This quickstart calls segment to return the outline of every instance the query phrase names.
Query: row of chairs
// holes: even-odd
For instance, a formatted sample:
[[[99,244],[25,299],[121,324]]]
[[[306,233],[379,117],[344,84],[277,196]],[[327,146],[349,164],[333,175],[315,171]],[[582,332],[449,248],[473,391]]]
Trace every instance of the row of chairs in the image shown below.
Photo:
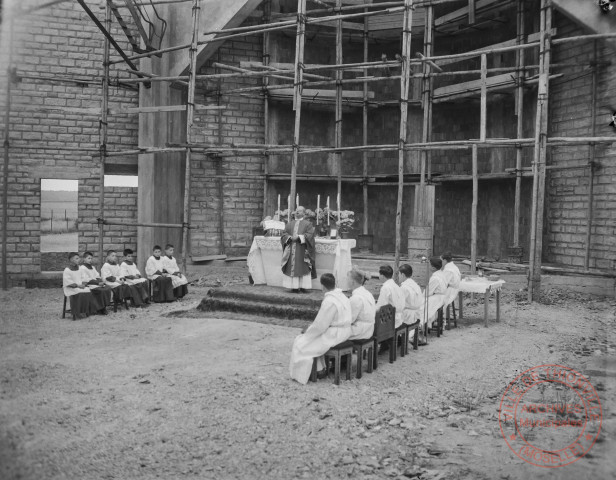
[[[409,324],[403,324],[395,329],[395,307],[386,304],[377,311],[375,319],[374,333],[371,338],[362,340],[352,340],[343,342],[331,348],[324,354],[327,372],[330,367],[330,362],[333,362],[334,372],[334,383],[339,386],[342,360],[346,357],[346,379],[351,380],[352,356],[355,352],[357,356],[356,378],[360,380],[362,376],[364,352],[366,353],[367,367],[367,373],[371,373],[378,368],[378,349],[380,344],[387,344],[389,348],[389,364],[397,360],[398,348],[401,357],[407,356],[411,329],[413,333],[412,349],[417,350],[420,321]],[[439,308],[434,328],[438,337],[443,334],[444,321],[445,317],[447,331],[451,328],[452,321],[451,312],[453,313],[453,326],[457,329],[457,323],[455,303]],[[316,383],[317,379],[317,359],[314,358],[310,380]],[[431,328],[427,323],[424,327],[425,339],[431,330]]]

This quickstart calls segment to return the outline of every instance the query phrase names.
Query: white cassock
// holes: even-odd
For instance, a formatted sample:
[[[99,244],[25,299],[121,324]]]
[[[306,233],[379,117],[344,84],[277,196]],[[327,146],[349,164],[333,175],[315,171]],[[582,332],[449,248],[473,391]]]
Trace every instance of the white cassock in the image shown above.
[[[141,275],[137,267],[134,262],[130,266],[127,262],[123,262],[120,266],[120,277],[132,276]],[[143,278],[139,278],[131,279],[126,278],[126,283],[129,285],[135,285],[140,283],[147,282],[147,279]]]
[[[68,297],[81,293],[90,293],[90,288],[86,287],[80,288],[70,287],[67,285],[75,284],[80,285],[83,283],[82,274],[80,269],[72,270],[68,267],[63,270],[63,288],[64,294]]]
[[[375,300],[372,294],[362,285],[353,290],[350,301],[352,316],[351,335],[348,340],[353,340],[368,339],[372,337],[374,330],[375,319],[376,311]]]
[[[120,266],[116,264],[112,265],[107,262],[101,267],[101,278],[105,281],[106,285],[111,286],[109,287],[113,288],[117,287],[123,284],[119,280],[122,276]],[[112,282],[107,280],[108,277],[115,277],[116,281]]]
[[[405,300],[405,308],[403,312],[403,321],[407,324],[411,324],[420,319],[420,312],[424,302],[421,289],[413,279],[409,278],[402,282],[400,286],[404,294]]]
[[[146,262],[145,271],[147,278],[154,280],[161,275],[154,275],[157,271],[161,272],[165,269],[162,256],[157,259],[156,257],[150,256]]]
[[[402,313],[405,307],[405,299],[404,294],[400,287],[395,282],[393,279],[389,279],[382,285],[376,305],[376,310],[385,305],[392,305],[395,309],[395,328],[398,328],[403,322],[403,317]]]
[[[445,293],[444,305],[447,306],[453,302],[456,298],[458,294],[459,290],[459,286],[461,279],[461,274],[459,269],[453,262],[449,262],[444,266],[442,271],[446,278],[448,283],[448,286]]]
[[[180,271],[176,261],[175,257],[170,257],[166,255],[162,257],[163,267],[169,274],[173,274]],[[172,275],[173,289],[183,285],[186,285],[188,282],[187,278],[182,274],[180,275]]]
[[[290,377],[302,384],[306,384],[311,374],[313,359],[318,357],[318,371],[326,367],[322,356],[332,347],[349,339],[351,331],[351,305],[349,300],[339,288],[325,293],[323,301],[315,319],[305,333],[296,337],[293,344],[290,362]]]
[[[444,304],[445,294],[447,287],[447,279],[441,270],[437,270],[431,276],[428,286],[427,308],[425,301],[425,291],[424,294],[424,304],[420,311],[420,319],[423,326],[428,321],[433,321],[435,318],[438,311]],[[427,309],[427,317],[426,316],[426,309]]]

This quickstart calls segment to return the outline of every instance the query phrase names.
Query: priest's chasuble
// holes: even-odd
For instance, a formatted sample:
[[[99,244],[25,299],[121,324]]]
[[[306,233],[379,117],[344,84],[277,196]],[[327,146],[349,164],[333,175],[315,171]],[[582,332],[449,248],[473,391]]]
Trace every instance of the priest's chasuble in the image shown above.
[[[297,336],[293,344],[290,362],[290,376],[299,383],[306,384],[311,374],[313,359],[318,357],[318,370],[324,369],[325,365],[322,356],[332,347],[347,340],[351,333],[351,305],[348,299],[339,288],[325,293],[320,309],[315,319],[305,333]]]
[[[374,296],[362,285],[353,290],[350,300],[352,315],[351,335],[349,340],[369,339],[373,334],[375,321],[376,309]]]
[[[409,278],[402,282],[400,286],[404,294],[405,300],[405,308],[403,312],[403,319],[404,323],[411,324],[420,319],[420,310],[423,305],[423,298],[421,288],[413,279]]]
[[[281,238],[283,250],[282,263],[282,271],[285,276],[283,280],[283,286],[286,288],[297,289],[299,288],[308,289],[312,288],[312,278],[316,278],[315,257],[314,228],[311,222],[304,219],[291,221],[287,224],[284,233]],[[293,240],[294,235],[299,239]]]
[[[167,273],[172,274],[180,272],[177,262],[175,257],[171,257],[164,255],[162,259],[163,266]],[[172,275],[173,288],[188,284],[187,278],[182,274],[178,275]]]
[[[403,318],[402,313],[405,307],[405,299],[404,294],[400,287],[395,282],[393,279],[389,279],[382,285],[376,305],[376,310],[385,305],[392,305],[395,309],[395,327],[398,328],[403,322]]]

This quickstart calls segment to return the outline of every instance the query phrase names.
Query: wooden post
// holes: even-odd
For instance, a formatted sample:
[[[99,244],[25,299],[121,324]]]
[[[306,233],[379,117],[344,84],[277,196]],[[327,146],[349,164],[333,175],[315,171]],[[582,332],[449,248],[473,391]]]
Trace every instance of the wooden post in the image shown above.
[[[426,214],[426,175],[429,180],[431,175],[430,154],[428,150],[420,151],[420,178],[419,193],[416,197],[418,200],[418,204],[415,208],[416,212],[419,213],[419,218],[414,219],[415,224],[420,225],[426,225],[427,221]],[[430,73],[428,64],[425,61],[422,65],[422,69],[424,76],[422,80],[422,102],[423,112],[422,135],[422,143],[426,143],[430,141],[432,98],[432,84],[431,77],[427,76]],[[424,8],[426,17],[424,36],[424,54],[427,58],[432,55],[433,29],[433,23],[434,17],[433,10],[433,6],[430,5]]]
[[[401,220],[403,199],[405,147],[407,138],[408,104],[408,96],[410,72],[411,37],[413,0],[405,0],[405,6],[403,20],[401,79],[400,84],[401,89],[400,96],[400,124],[398,146],[398,190],[396,214],[395,271],[396,278],[397,278],[400,261],[401,237]]]
[[[472,147],[472,200],[471,223],[471,275],[476,273],[477,249],[477,215],[478,193],[478,149],[476,143]]]
[[[368,220],[369,211],[368,204],[368,152],[363,150],[362,154],[363,194],[363,234],[368,235]],[[364,80],[363,85],[362,126],[363,126],[362,137],[363,145],[368,145],[368,82]],[[364,18],[363,45],[363,61],[368,63],[369,55],[369,18]],[[369,71],[368,68],[363,68],[363,77],[367,79]],[[369,9],[364,9],[365,13]]]
[[[294,81],[294,90],[293,107],[295,114],[293,145],[293,152],[291,170],[291,177],[289,211],[289,220],[291,217],[291,213],[294,209],[296,194],[297,167],[299,154],[300,132],[302,97],[303,67],[304,57],[305,36],[306,14],[306,0],[298,0],[296,50],[294,65],[295,74]]]
[[[594,176],[595,147],[595,143],[589,143],[589,180],[587,202],[587,219],[586,242],[584,266],[587,271],[590,266],[590,249],[592,234],[593,200]],[[591,87],[591,136],[595,137],[596,125],[596,107],[597,85],[597,43],[593,40],[593,59]]]
[[[4,139],[3,187],[2,236],[2,286],[3,290],[8,290],[8,281],[7,264],[8,258],[7,249],[8,227],[8,215],[9,161],[10,135],[11,90],[11,85],[13,77],[12,72],[13,37],[14,21],[12,17],[12,13],[8,12],[11,17],[8,21],[8,45],[4,48],[8,48],[7,75],[6,80],[7,84],[6,89],[5,104],[4,127],[5,132]]]
[[[533,168],[533,195],[531,229],[528,301],[537,300],[540,293],[543,225],[543,215],[545,196],[546,163],[547,153],[547,132],[549,79],[551,15],[551,5],[550,0],[542,0],[540,20],[540,45],[539,76],[535,133],[535,144]]]
[[[197,55],[199,31],[200,5],[200,0],[193,0],[192,13],[192,39],[189,51],[189,82],[187,100],[186,133],[187,144],[191,145],[191,132],[194,121],[194,110],[195,88],[197,69]],[[186,150],[184,189],[183,222],[182,237],[182,269],[185,275],[187,268],[187,259],[189,255],[190,201],[191,161],[191,149],[189,146]]]
[[[217,174],[217,193],[219,201],[218,208],[218,215],[219,249],[219,254],[224,255],[225,253],[225,241],[224,218],[224,184],[223,157],[216,154],[212,156]],[[219,109],[217,119],[217,138],[218,144],[222,144],[223,140],[223,111]],[[221,106],[223,102],[222,87],[222,80],[220,77],[217,81],[217,105]],[[219,62],[221,61],[220,49],[217,50],[217,55]],[[215,67],[217,72],[221,72],[219,67]]]
[[[269,84],[269,76],[264,76],[262,80],[264,88],[264,144],[270,143],[270,128],[269,124],[270,110],[270,106],[269,91],[266,89]],[[269,190],[268,185],[269,163],[270,156],[265,152],[264,159],[264,174],[263,187],[264,191],[263,202],[263,217],[269,216]],[[271,32],[266,32],[263,36],[263,57],[262,61],[264,66],[268,66],[270,62],[270,50]],[[271,0],[264,1],[264,22],[269,23],[271,19]]]
[[[106,36],[104,41],[103,62],[103,75],[101,87],[102,91],[101,110],[101,118],[99,128],[100,147],[99,196],[98,245],[98,258],[101,268],[104,263],[104,227],[103,220],[105,216],[104,202],[105,198],[104,185],[106,156],[107,152],[108,110],[109,88],[109,78],[110,68],[109,64],[110,56],[110,44],[109,40]],[[111,9],[109,4],[105,2],[105,27],[109,32],[111,29]]]
[[[487,55],[482,53],[481,58],[481,86],[480,109],[480,141],[486,141],[487,110]]]
[[[519,68],[516,72],[516,85],[517,83],[516,96],[517,138],[522,138],[523,134],[524,88],[522,80],[524,76],[525,52],[524,48],[516,51],[516,66]],[[516,148],[516,173],[515,194],[514,207],[513,242],[513,247],[519,247],[520,237],[521,197],[522,169],[522,156],[523,150],[521,145]],[[517,34],[516,43],[519,45],[525,42],[524,9],[524,0],[518,0],[517,19]]]
[[[343,86],[341,82],[343,78],[343,69],[337,68],[335,73],[336,85],[335,114],[335,147],[339,149],[342,145],[342,98]],[[335,50],[336,60],[336,65],[341,65],[343,61],[342,32],[342,20],[336,21],[336,46]],[[335,152],[337,179],[337,198],[342,200],[342,152]],[[341,0],[336,0],[336,8],[340,9],[342,5]],[[337,208],[341,208],[339,204]],[[340,10],[337,14],[340,15]]]

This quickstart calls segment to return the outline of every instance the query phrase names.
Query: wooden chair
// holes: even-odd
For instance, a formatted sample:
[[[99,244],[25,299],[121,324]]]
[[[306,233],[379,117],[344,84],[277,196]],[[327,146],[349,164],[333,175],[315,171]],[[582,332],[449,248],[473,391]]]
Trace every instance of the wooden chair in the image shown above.
[[[455,304],[455,300],[454,299],[446,308],[446,329],[449,330],[452,328],[451,325],[450,310],[453,316],[453,328],[457,328],[457,320]]]
[[[378,367],[378,345],[383,342],[389,342],[389,362],[392,363],[395,361],[395,335],[395,308],[390,305],[385,305],[377,311],[375,319],[374,336],[373,368],[375,371]]]
[[[406,324],[402,323],[400,326],[395,329],[394,344],[394,360],[398,359],[397,358],[397,354],[398,344],[400,348],[400,357],[404,357],[407,352],[408,354],[408,329]]]
[[[437,314],[437,318],[432,324],[432,328],[427,328],[427,333],[430,333],[433,328],[436,330],[437,337],[440,337],[443,333],[443,307],[442,307],[438,309]],[[436,328],[433,327],[436,322]]]
[[[67,309],[67,302],[68,298],[65,294],[64,296],[63,305],[62,318],[64,319],[67,313],[71,314],[73,320],[76,320],[76,315],[72,312],[70,308]]]
[[[338,386],[340,383],[340,378],[341,362],[343,357],[346,357],[346,367],[345,371],[347,380],[351,379],[352,362],[353,342],[349,341],[345,341],[331,348],[324,354],[326,366],[326,371],[329,372],[329,364],[332,359],[334,363],[334,383]],[[317,358],[313,359],[312,369],[310,377],[310,381],[317,382]]]
[[[359,379],[362,377],[362,373],[363,359],[364,352],[366,352],[367,366],[367,373],[373,373],[373,357],[376,353],[374,349],[374,336],[368,339],[356,340],[352,340],[353,346],[353,352],[357,354],[357,367],[356,378]]]

